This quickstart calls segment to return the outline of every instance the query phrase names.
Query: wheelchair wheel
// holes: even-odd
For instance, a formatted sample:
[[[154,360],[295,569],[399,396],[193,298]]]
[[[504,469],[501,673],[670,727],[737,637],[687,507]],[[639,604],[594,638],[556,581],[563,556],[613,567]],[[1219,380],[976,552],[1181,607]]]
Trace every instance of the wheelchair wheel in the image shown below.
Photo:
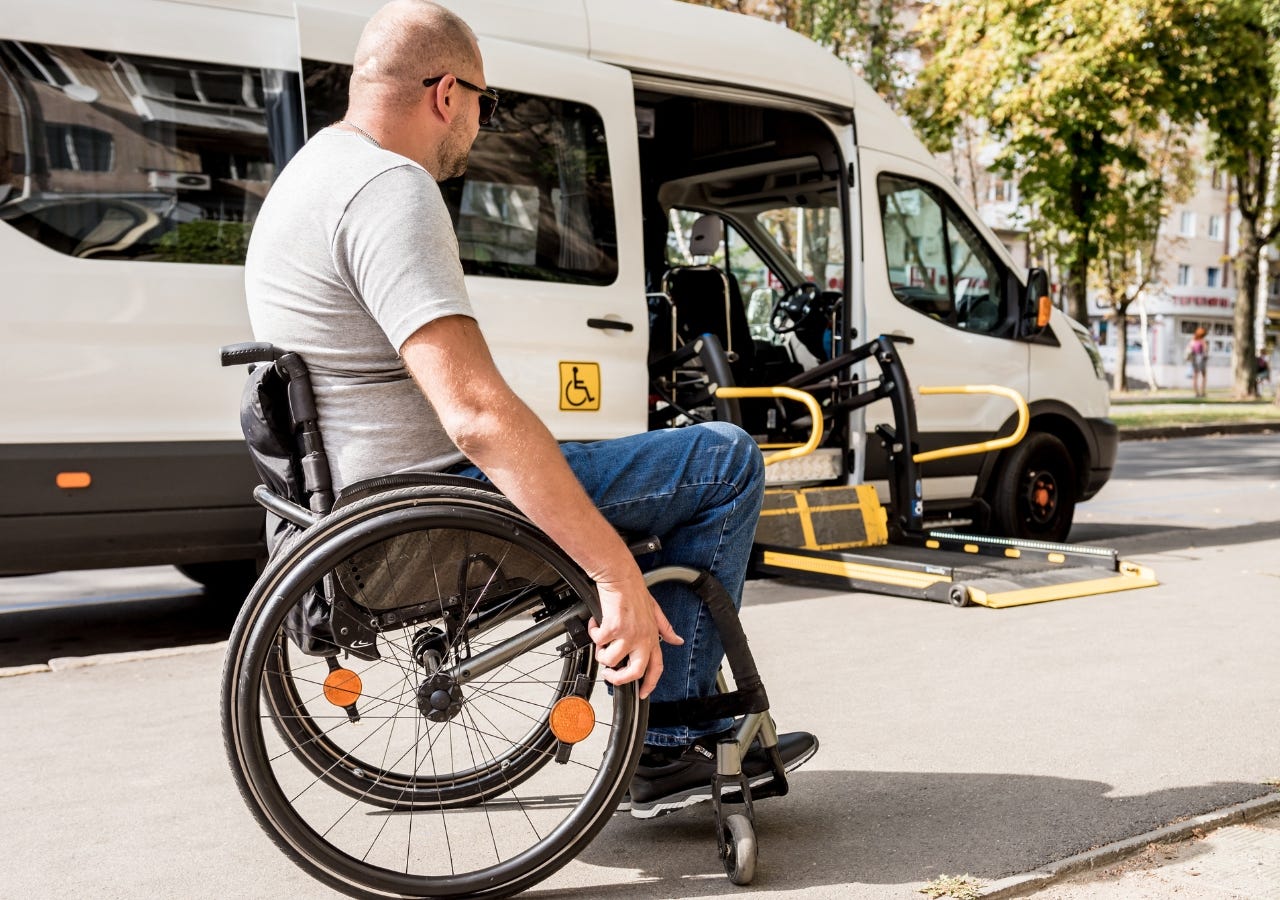
[[[564,555],[499,495],[454,485],[389,490],[338,509],[302,534],[271,563],[247,600],[229,642],[223,681],[223,729],[233,773],[253,815],[289,856],[322,881],[353,895],[426,897],[503,896],[542,880],[577,855],[606,822],[627,787],[642,745],[646,715],[634,685],[600,691],[585,621],[596,601],[592,584]],[[286,631],[288,613],[315,589],[346,599],[376,644],[377,658],[364,659],[349,651],[322,658],[301,653]]]

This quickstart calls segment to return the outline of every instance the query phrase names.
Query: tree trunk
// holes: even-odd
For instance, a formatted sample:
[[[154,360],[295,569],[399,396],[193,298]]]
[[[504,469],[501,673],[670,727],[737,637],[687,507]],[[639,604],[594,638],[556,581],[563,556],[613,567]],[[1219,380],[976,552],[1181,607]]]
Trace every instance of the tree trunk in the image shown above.
[[[1119,391],[1127,390],[1127,313],[1125,309],[1117,308],[1115,318],[1115,329],[1117,340],[1116,364],[1114,384],[1114,390]]]
[[[1233,374],[1233,397],[1238,400],[1257,397],[1257,348],[1254,336],[1254,322],[1259,280],[1259,261],[1263,248],[1260,244],[1255,220],[1242,216],[1239,228],[1240,248],[1236,263],[1237,287],[1234,304],[1232,368]]]
[[[1082,243],[1068,269],[1065,286],[1068,314],[1078,322],[1088,325],[1087,289],[1088,259],[1085,249],[1087,245]]]

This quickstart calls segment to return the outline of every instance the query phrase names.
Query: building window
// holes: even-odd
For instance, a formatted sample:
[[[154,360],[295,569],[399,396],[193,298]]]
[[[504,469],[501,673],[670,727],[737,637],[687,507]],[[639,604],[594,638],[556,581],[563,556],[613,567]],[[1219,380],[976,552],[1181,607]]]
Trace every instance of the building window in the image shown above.
[[[110,172],[113,166],[114,142],[109,133],[100,129],[76,124],[56,123],[46,123],[45,132],[49,169],[54,170],[85,172]]]
[[[1206,283],[1208,287],[1220,287],[1220,267],[1207,267],[1207,279]]]
[[[1208,230],[1208,237],[1214,239],[1221,239],[1223,235],[1223,217],[1220,215],[1212,215],[1209,217]]]
[[[1191,211],[1185,211],[1181,213],[1179,234],[1186,237],[1194,237],[1196,233],[1196,213]]]
[[[1190,265],[1179,265],[1178,269],[1177,282],[1178,286],[1191,286],[1191,269]]]

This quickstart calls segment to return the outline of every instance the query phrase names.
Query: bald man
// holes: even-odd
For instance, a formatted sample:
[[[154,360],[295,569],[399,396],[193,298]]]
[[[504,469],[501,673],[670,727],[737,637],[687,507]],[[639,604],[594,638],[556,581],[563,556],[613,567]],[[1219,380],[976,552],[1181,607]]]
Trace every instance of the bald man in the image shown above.
[[[398,472],[449,471],[491,481],[579,564],[598,586],[602,617],[588,627],[607,681],[617,685],[640,680],[639,695],[661,701],[711,695],[723,651],[708,611],[687,587],[659,586],[652,597],[618,530],[658,535],[665,545],[656,562],[710,570],[739,602],[763,491],[762,462],[752,438],[733,426],[722,423],[654,432],[620,440],[562,446],[498,373],[470,305],[451,219],[436,182],[463,174],[471,146],[498,106],[498,94],[488,87],[478,41],[464,21],[441,6],[421,0],[394,0],[372,17],[358,42],[345,119],[313,137],[278,177],[255,223],[246,263],[246,291],[255,337],[301,353],[311,371],[336,489],[368,477]],[[733,725],[730,719],[648,731],[645,752],[631,790],[632,815],[648,818],[710,797],[715,742]],[[812,756],[818,743],[810,734],[782,735],[779,748],[789,769]],[[743,760],[748,777],[765,777],[768,762],[758,748]]]

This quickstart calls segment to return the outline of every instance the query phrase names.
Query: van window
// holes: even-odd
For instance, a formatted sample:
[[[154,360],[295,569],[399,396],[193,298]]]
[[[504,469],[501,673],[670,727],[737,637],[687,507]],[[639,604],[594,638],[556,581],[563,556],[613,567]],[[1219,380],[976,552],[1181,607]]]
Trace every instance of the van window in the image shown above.
[[[842,290],[845,272],[843,229],[843,220],[839,208],[818,206],[773,208],[757,215],[757,222],[795,265],[806,281],[812,281],[825,290]]]
[[[502,101],[491,123],[482,128],[471,151],[466,174],[439,185],[454,220],[464,272],[474,275],[598,285],[613,283],[617,274],[617,240],[610,171],[603,122],[598,112],[586,104],[501,89]],[[303,60],[308,135],[340,119],[345,110],[351,66]]]
[[[899,301],[921,313],[956,328],[987,334],[1004,334],[1009,331],[1006,274],[976,230],[945,197],[932,186],[897,176],[880,176],[879,189],[886,257],[892,291]]]
[[[13,41],[0,41],[0,220],[59,252],[82,258],[242,264],[251,225],[275,175],[301,143],[297,80],[293,73]]]

